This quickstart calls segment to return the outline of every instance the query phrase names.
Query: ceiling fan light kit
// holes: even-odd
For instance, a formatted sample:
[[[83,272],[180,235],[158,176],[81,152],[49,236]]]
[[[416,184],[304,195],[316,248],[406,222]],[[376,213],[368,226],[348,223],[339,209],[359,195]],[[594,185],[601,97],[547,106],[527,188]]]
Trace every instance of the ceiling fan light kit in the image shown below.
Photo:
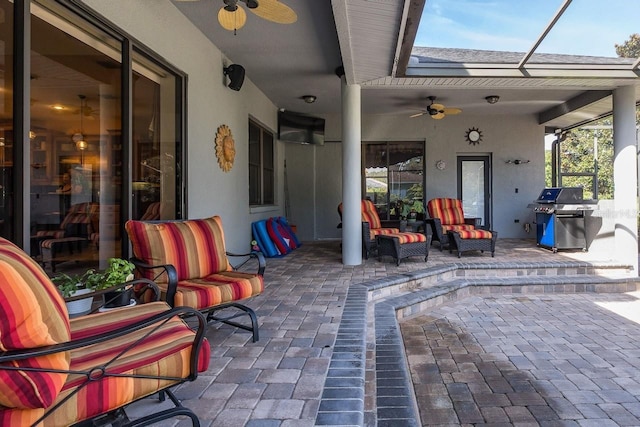
[[[427,113],[432,119],[439,120],[443,118],[447,115],[453,115],[458,114],[463,111],[458,108],[450,108],[446,107],[442,104],[435,104],[436,96],[429,96],[428,98],[431,103],[421,112],[414,114],[410,116],[412,118],[421,116]]]

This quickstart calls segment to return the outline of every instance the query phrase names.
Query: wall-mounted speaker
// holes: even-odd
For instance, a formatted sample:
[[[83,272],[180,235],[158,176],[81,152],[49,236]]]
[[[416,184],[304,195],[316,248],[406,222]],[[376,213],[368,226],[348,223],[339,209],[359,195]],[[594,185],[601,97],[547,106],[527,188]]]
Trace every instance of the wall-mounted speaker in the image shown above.
[[[228,87],[233,90],[239,91],[242,87],[245,75],[245,70],[243,66],[236,64],[232,64],[227,67],[223,68],[224,74],[228,76],[230,81]]]

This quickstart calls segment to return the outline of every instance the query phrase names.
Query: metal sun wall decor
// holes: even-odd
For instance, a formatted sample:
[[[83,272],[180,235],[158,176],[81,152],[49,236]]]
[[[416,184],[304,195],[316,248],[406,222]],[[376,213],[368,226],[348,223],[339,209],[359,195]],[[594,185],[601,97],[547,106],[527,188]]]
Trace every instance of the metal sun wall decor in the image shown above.
[[[235,157],[235,143],[230,128],[226,125],[222,124],[217,130],[215,141],[215,149],[219,165],[224,172],[228,172],[232,169]]]

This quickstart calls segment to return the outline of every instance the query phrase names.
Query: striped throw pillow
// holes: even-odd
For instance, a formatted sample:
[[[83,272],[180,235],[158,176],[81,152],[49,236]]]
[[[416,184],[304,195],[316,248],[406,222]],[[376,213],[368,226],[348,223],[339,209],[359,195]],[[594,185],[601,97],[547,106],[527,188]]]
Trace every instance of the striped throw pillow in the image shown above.
[[[0,311],[2,315],[0,323],[0,351],[28,349],[69,341],[70,335],[68,315],[64,301],[60,294],[41,267],[19,248],[9,241],[0,238]],[[12,408],[43,408],[49,406],[55,400],[67,378],[67,374],[25,370],[20,368],[51,370],[68,370],[71,356],[67,352],[14,361],[0,367],[0,406]],[[18,370],[5,370],[8,366]]]

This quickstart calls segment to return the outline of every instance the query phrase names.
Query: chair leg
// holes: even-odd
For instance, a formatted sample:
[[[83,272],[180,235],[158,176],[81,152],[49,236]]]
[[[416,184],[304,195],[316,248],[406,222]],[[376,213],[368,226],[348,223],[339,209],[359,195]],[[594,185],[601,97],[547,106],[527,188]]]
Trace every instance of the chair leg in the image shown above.
[[[210,309],[207,315],[207,322],[212,321],[218,321],[245,330],[252,332],[253,342],[257,342],[259,339],[259,329],[257,317],[254,311],[248,307],[238,303],[232,303]],[[219,317],[215,315],[216,311],[229,307],[233,307],[242,311],[242,313],[236,314],[226,317]],[[251,322],[251,327],[231,320],[244,314],[249,315]]]

